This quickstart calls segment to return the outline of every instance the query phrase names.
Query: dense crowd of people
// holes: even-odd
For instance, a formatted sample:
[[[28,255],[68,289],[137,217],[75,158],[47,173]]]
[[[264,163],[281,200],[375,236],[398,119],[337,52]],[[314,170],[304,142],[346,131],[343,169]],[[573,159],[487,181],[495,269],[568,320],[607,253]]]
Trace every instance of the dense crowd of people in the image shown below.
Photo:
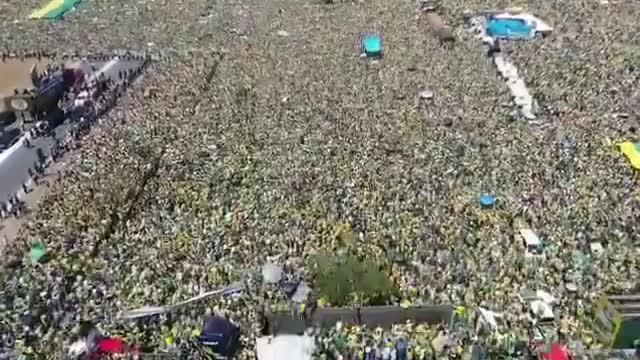
[[[535,100],[536,122],[527,121],[515,114],[508,90],[487,59],[487,48],[463,30],[463,10],[480,10],[490,4],[474,0],[442,2],[441,12],[455,33],[455,45],[444,47],[415,22],[415,5],[378,0],[329,4],[276,1],[223,2],[213,7],[206,0],[138,2],[115,9],[107,3],[90,2],[55,25],[17,21],[34,1],[25,1],[3,13],[2,47],[49,47],[87,53],[117,49],[143,49],[165,60],[152,63],[121,99],[77,141],[77,155],[2,258],[0,302],[0,353],[12,351],[35,358],[58,358],[67,352],[82,321],[93,321],[101,332],[158,351],[180,349],[192,359],[204,354],[193,340],[206,314],[223,314],[242,328],[240,359],[255,359],[255,338],[260,335],[260,313],[268,304],[288,300],[282,292],[261,280],[261,266],[273,260],[285,269],[286,277],[311,281],[305,261],[317,251],[337,251],[336,233],[348,227],[356,254],[380,261],[400,291],[393,304],[449,304],[466,307],[470,320],[478,307],[504,313],[507,332],[528,340],[527,308],[518,297],[525,289],[545,290],[560,300],[555,309],[557,338],[592,349],[600,346],[591,329],[595,300],[606,294],[638,291],[640,202],[636,175],[616,149],[616,141],[636,139],[637,59],[633,29],[639,10],[633,3],[621,1],[602,4],[596,1],[530,2],[529,10],[555,27],[546,39],[501,43],[503,55],[517,66]],[[377,351],[397,355],[405,340],[418,359],[434,350],[433,339],[443,334],[438,328],[401,327],[393,336],[370,334],[357,339],[354,353]],[[171,305],[241,279],[247,286],[240,294],[212,297],[157,316],[123,320],[123,312],[145,306]],[[359,57],[357,42],[362,32],[381,32],[385,55],[375,63]],[[467,345],[503,346],[504,341],[476,336],[471,320],[446,353],[455,359]],[[544,243],[544,260],[530,261],[517,233],[524,228],[532,229]],[[320,347],[327,358],[338,358],[336,339],[350,336],[348,327],[329,330]],[[47,259],[34,263],[27,254],[34,243],[46,246]],[[251,13],[254,30],[240,37],[236,31],[247,13]],[[477,200],[486,193],[496,198],[495,205],[486,209]],[[602,243],[604,251],[597,256],[589,251],[591,242]],[[432,92],[427,103],[417,95],[427,89]]]

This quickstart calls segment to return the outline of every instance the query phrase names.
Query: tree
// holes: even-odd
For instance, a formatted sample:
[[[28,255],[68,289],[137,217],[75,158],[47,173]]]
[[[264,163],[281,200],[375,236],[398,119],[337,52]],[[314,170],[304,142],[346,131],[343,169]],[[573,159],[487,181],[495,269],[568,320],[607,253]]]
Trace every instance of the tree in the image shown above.
[[[374,261],[365,259],[360,260],[351,254],[345,252],[337,255],[325,253],[315,256],[311,260],[314,278],[314,284],[320,296],[325,298],[331,305],[339,306],[352,304],[359,305],[378,305],[388,303],[397,291],[396,286]]]

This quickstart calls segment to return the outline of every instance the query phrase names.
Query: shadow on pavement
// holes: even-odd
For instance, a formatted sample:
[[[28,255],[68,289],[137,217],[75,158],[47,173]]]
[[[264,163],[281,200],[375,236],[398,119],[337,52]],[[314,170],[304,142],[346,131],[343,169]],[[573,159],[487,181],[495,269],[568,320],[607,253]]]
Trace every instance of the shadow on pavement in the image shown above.
[[[17,141],[20,139],[21,133],[20,129],[16,128],[13,128],[13,129],[0,133],[0,149],[5,149],[11,147]]]
[[[12,124],[16,121],[16,117],[14,113],[12,112],[2,112],[4,113],[0,113],[0,128],[6,127]]]

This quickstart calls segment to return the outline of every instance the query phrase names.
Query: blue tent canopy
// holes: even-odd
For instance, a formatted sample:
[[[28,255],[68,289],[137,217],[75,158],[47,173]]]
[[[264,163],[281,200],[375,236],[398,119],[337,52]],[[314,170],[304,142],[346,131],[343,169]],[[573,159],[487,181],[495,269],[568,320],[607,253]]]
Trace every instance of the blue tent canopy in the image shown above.
[[[202,345],[211,348],[215,353],[225,357],[231,357],[237,350],[239,346],[240,328],[223,318],[218,316],[210,316],[204,319],[203,329],[199,338]]]
[[[491,18],[487,24],[487,34],[493,38],[506,39],[532,39],[535,35],[535,29],[529,24],[523,20],[519,19],[497,18]]]

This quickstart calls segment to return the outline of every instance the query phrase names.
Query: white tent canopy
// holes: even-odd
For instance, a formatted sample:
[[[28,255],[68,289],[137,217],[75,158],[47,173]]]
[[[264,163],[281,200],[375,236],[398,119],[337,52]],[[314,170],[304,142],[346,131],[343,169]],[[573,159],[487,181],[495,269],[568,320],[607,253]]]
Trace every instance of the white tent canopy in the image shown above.
[[[315,345],[313,337],[308,336],[284,335],[272,337],[262,337],[257,339],[257,356],[258,360],[311,360]]]

